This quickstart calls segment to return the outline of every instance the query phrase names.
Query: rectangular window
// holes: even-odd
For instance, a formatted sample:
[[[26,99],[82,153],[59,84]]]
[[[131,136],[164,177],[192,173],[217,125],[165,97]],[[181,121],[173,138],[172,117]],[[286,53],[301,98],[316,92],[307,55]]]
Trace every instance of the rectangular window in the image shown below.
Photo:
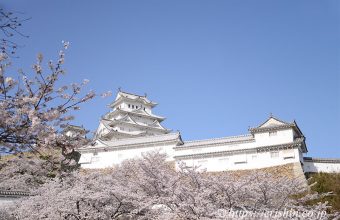
[[[225,158],[220,158],[219,161],[222,162],[229,161],[229,157],[223,157]]]
[[[277,151],[275,152],[271,152],[270,155],[271,153],[271,158],[278,158],[279,156],[279,152]]]
[[[192,153],[197,153],[202,151],[202,149],[200,148],[196,148],[198,149],[194,149],[193,148]]]
[[[241,161],[239,162],[234,162],[235,166],[237,164],[246,164],[248,162],[246,161]]]
[[[276,136],[277,135],[277,131],[270,131],[269,134],[269,136]]]
[[[198,160],[198,165],[204,165],[209,161],[207,160],[200,160],[199,162]]]
[[[92,157],[91,159],[91,163],[96,162],[98,162],[100,159],[100,157],[95,156],[97,157]]]
[[[257,155],[252,155],[252,160],[253,160],[257,159]]]
[[[221,158],[217,161],[222,165],[223,164],[228,164],[229,162],[229,158],[227,157],[223,157],[225,158]]]
[[[128,104],[128,108],[131,108],[131,106],[132,105]]]
[[[294,156],[290,156],[292,157],[284,157],[284,160],[293,159],[294,159]]]
[[[235,164],[238,164],[247,163],[247,155],[245,154],[241,154],[237,155],[233,155],[232,161],[233,160]]]
[[[98,155],[98,152],[94,152],[93,154],[94,156]]]
[[[294,150],[287,150],[283,151],[283,158],[286,159],[291,159],[295,158],[295,155]]]

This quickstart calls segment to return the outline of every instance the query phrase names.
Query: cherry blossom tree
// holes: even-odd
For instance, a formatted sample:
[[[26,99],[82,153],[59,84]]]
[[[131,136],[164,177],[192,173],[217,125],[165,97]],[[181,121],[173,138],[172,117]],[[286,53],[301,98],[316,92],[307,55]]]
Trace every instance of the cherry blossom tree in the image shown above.
[[[52,148],[56,147],[62,150],[62,153],[65,154],[74,148],[71,141],[65,135],[61,135],[61,128],[65,127],[69,121],[74,118],[69,114],[70,110],[78,110],[79,104],[87,101],[95,97],[95,93],[91,91],[84,96],[77,98],[82,86],[86,84],[86,80],[80,84],[75,83],[70,86],[62,86],[57,89],[57,83],[60,77],[66,73],[62,67],[64,60],[64,51],[61,49],[57,63],[49,61],[48,66],[50,73],[46,75],[43,74],[43,57],[40,53],[37,58],[37,63],[33,65],[34,76],[29,78],[28,74],[21,71],[17,80],[5,73],[10,64],[8,57],[5,53],[0,54],[0,113],[4,119],[0,121],[0,152],[8,154],[29,151],[39,153],[39,149],[43,149],[47,147]],[[69,43],[64,43],[65,50]]]
[[[1,160],[1,155],[14,155],[19,156],[22,160],[17,160],[16,163],[33,163],[37,164],[46,163],[50,163],[46,171],[48,173],[52,172],[51,170],[59,169],[60,171],[71,170],[78,167],[77,161],[80,155],[75,149],[86,144],[89,140],[85,139],[82,133],[70,136],[66,135],[63,131],[69,124],[73,117],[72,113],[80,109],[80,104],[87,102],[98,95],[94,92],[82,93],[82,88],[90,81],[85,79],[80,83],[73,83],[70,85],[61,85],[61,80],[65,73],[63,66],[65,57],[65,50],[69,47],[69,42],[63,42],[63,48],[60,52],[56,62],[48,61],[46,65],[43,65],[43,57],[40,53],[37,57],[37,61],[32,67],[33,73],[21,71],[14,73],[10,72],[10,57],[5,53],[0,53],[0,113],[1,117],[0,124],[0,171],[2,172],[5,166],[7,170],[11,170],[9,164],[5,161]],[[30,157],[26,161],[22,161],[28,154]],[[104,96],[110,95],[110,91],[101,95]],[[21,165],[16,165],[12,169],[17,169]],[[59,163],[56,163],[55,158],[59,158]],[[37,159],[44,159],[41,163]],[[4,181],[0,181],[0,187],[3,182]]]
[[[304,217],[298,214],[293,215],[281,216],[280,219],[328,219],[335,216],[326,213],[328,203],[320,203],[309,206],[307,202],[325,195],[313,194],[306,192],[306,188],[302,186],[299,179],[279,178],[266,173],[258,172],[253,172],[245,176],[237,177],[228,173],[217,174],[198,171],[197,168],[191,168],[181,165],[179,171],[175,171],[173,165],[165,160],[166,156],[158,153],[148,153],[141,158],[126,161],[119,166],[112,169],[100,170],[76,170],[66,177],[53,179],[35,191],[34,195],[12,207],[7,209],[6,215],[18,219],[229,219],[240,219],[239,215],[230,216],[230,211],[234,213],[270,213],[277,211],[292,210],[299,213],[307,213],[311,211],[315,214]],[[275,217],[268,215],[250,215],[247,219],[272,219]]]
[[[52,179],[60,175],[60,171],[61,155],[54,152],[43,152],[44,156],[38,155],[31,153],[26,153],[24,157],[12,156],[6,157],[0,161],[0,190],[5,190],[24,191],[28,192],[36,189],[45,183],[50,179]]]

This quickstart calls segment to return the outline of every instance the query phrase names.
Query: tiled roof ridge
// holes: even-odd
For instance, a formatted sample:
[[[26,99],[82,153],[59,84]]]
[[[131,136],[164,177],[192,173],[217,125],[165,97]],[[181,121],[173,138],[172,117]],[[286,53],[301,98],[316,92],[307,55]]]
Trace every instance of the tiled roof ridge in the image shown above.
[[[124,142],[139,141],[137,140],[144,139],[150,139],[156,137],[170,136],[168,137],[174,136],[174,140],[176,138],[180,138],[180,132],[171,132],[171,133],[155,135],[153,136],[149,136],[133,137],[124,139],[114,140],[117,142],[122,142],[122,145],[116,145],[119,146],[124,146]],[[93,141],[98,141],[107,146],[110,147],[108,142],[110,142],[113,140],[108,141],[102,140],[97,138],[97,139]],[[84,146],[86,147],[78,148],[81,150],[91,149],[92,146]],[[139,144],[138,142],[137,144]]]
[[[135,94],[128,92],[127,92],[120,90],[119,93],[124,93],[130,95],[137,96],[138,97],[142,97],[146,98],[147,96],[146,95],[142,96],[142,95]]]
[[[127,114],[122,117],[122,118],[110,120],[113,121],[125,122],[127,122],[123,120],[127,118],[128,118],[133,122],[136,124],[140,124],[138,123],[127,113]]]
[[[147,112],[143,109],[136,109],[130,112],[132,113],[139,114],[138,111],[142,111],[143,112],[147,115],[151,117],[161,118],[165,118],[164,117],[152,114],[151,114]]]
[[[80,126],[78,125],[69,124],[65,127],[70,127],[75,128],[84,129],[84,126],[82,125]]]
[[[109,112],[106,114],[105,115],[116,112],[120,112],[118,111],[129,114],[132,114],[130,113],[135,114],[139,116],[147,116],[153,118],[158,118],[163,120],[166,119],[165,117],[152,114],[150,114],[146,112],[143,110],[146,114],[139,113],[135,111],[127,111],[122,109],[118,109],[115,111]]]
[[[96,150],[112,148],[119,148],[130,145],[135,145],[146,144],[150,143],[150,139],[152,142],[152,138],[160,138],[164,137],[169,136],[169,138],[164,140],[160,139],[161,140],[157,140],[154,142],[172,141],[178,139],[182,142],[181,137],[179,132],[172,132],[172,133],[157,135],[149,136],[135,137],[117,140],[113,141],[117,144],[110,144],[112,141],[106,141],[98,139],[95,141],[97,141],[106,146],[107,147],[102,146],[98,147],[88,146],[80,148],[78,149],[81,151],[92,150]],[[141,139],[145,139],[145,141],[143,142],[137,142],[141,140]]]
[[[111,120],[103,118],[102,121],[104,122],[102,123],[107,130],[108,128],[109,133],[112,132],[120,134],[126,134],[129,135],[126,133],[120,132],[116,130],[115,130],[111,127],[106,124],[108,121],[112,121]],[[100,140],[98,137],[95,139]]]
[[[289,123],[280,125],[276,125],[265,127],[253,127],[249,128],[249,130],[250,132],[255,131],[266,131],[268,130],[279,129],[292,127],[296,127],[296,125],[293,121],[293,123]]]
[[[111,127],[107,125],[109,124],[105,124],[109,121],[111,121],[111,120],[103,118],[102,117],[102,121],[106,121],[104,122],[103,123],[104,127],[109,130],[112,131],[116,131]]]
[[[271,119],[274,119],[284,124],[291,124],[295,122],[287,122],[280,119],[276,117],[271,114],[269,118],[264,122],[256,127],[254,128],[258,128],[262,126],[266,123]]]
[[[169,130],[163,127],[164,126],[156,127],[150,126],[146,124],[136,122],[131,116],[126,116],[119,119],[117,119],[111,120],[105,119],[103,120],[111,121],[115,121],[119,123],[121,123],[133,125],[142,126],[144,128],[149,128],[153,129],[164,130],[168,131]],[[126,121],[123,120],[127,117],[129,117],[133,123]]]
[[[171,133],[163,134],[151,136],[143,137],[138,137],[128,138],[128,140],[133,140],[145,138],[149,137],[160,136],[167,136],[168,135],[169,136],[174,135],[178,135],[181,133],[177,132],[173,132]]]
[[[306,161],[319,162],[333,162],[340,163],[340,159],[338,158],[325,158],[309,157],[304,157],[302,158]]]
[[[242,135],[228,136],[216,138],[205,139],[195,140],[185,141],[185,143],[196,143],[208,141],[213,141],[224,140],[233,139],[245,137],[252,137],[252,135],[250,134],[244,134]]]
[[[31,195],[30,192],[26,191],[9,190],[8,190],[0,190],[0,196],[27,196]]]
[[[121,97],[114,101],[114,103],[118,101],[121,98],[126,98],[132,100],[136,100],[140,99],[144,101],[145,103],[152,104],[157,104],[157,103],[148,99],[147,96],[143,96],[139,95],[126,92],[120,91],[119,91],[117,95],[118,96],[120,92],[120,95]],[[128,97],[131,96],[133,97]]]

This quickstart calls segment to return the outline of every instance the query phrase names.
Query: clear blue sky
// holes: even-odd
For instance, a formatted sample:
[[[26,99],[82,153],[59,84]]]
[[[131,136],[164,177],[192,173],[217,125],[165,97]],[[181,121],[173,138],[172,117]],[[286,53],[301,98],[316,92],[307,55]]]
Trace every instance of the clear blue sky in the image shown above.
[[[35,60],[35,55],[40,51],[49,59],[55,59],[62,39],[70,41],[71,45],[66,57],[66,65],[68,72],[65,83],[80,81],[85,78],[91,81],[87,88],[102,91],[111,90],[116,93],[118,87],[130,92],[142,94],[147,93],[149,98],[159,103],[154,112],[167,118],[163,125],[174,130],[180,130],[184,140],[199,139],[245,134],[249,126],[256,126],[266,120],[271,112],[281,120],[291,121],[295,119],[306,137],[310,156],[329,157],[340,157],[340,1],[317,0],[284,0],[278,1],[210,0],[170,0],[102,1],[32,0],[28,1],[10,0],[0,3],[5,9],[23,12],[32,19],[24,24],[22,31],[31,37],[27,39],[20,39],[20,43],[26,45],[18,51],[20,58],[13,62],[27,71]],[[84,106],[76,116],[75,124],[82,124],[89,129],[96,130],[100,116],[110,110],[105,106],[112,101],[114,97],[107,99],[99,98]]]

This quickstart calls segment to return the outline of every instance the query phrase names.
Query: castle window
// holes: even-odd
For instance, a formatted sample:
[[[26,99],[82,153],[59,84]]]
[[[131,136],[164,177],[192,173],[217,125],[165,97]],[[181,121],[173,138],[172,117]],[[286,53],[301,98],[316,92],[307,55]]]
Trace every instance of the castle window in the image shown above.
[[[269,134],[269,136],[276,136],[277,135],[277,131],[270,131]]]
[[[200,166],[201,165],[206,165],[208,161],[209,160],[200,160],[196,163]]]
[[[132,105],[128,104],[128,108],[131,108],[131,106]]]
[[[283,153],[283,158],[286,159],[290,159],[295,158],[295,154],[293,149],[289,149],[291,150],[285,150],[281,153]]]
[[[219,161],[221,163],[226,163],[230,160],[229,159],[228,157],[223,157],[225,158],[220,158]]]
[[[202,149],[198,148],[197,149],[193,149],[192,151],[193,153],[197,153],[202,151]]]
[[[279,156],[279,152],[277,151],[275,152],[271,152],[270,155],[271,153],[271,158],[278,158]]]
[[[92,157],[91,159],[91,163],[94,163],[99,161],[100,159],[100,157]]]
[[[246,161],[240,161],[238,162],[234,162],[235,165],[240,164],[246,164],[248,162]]]

